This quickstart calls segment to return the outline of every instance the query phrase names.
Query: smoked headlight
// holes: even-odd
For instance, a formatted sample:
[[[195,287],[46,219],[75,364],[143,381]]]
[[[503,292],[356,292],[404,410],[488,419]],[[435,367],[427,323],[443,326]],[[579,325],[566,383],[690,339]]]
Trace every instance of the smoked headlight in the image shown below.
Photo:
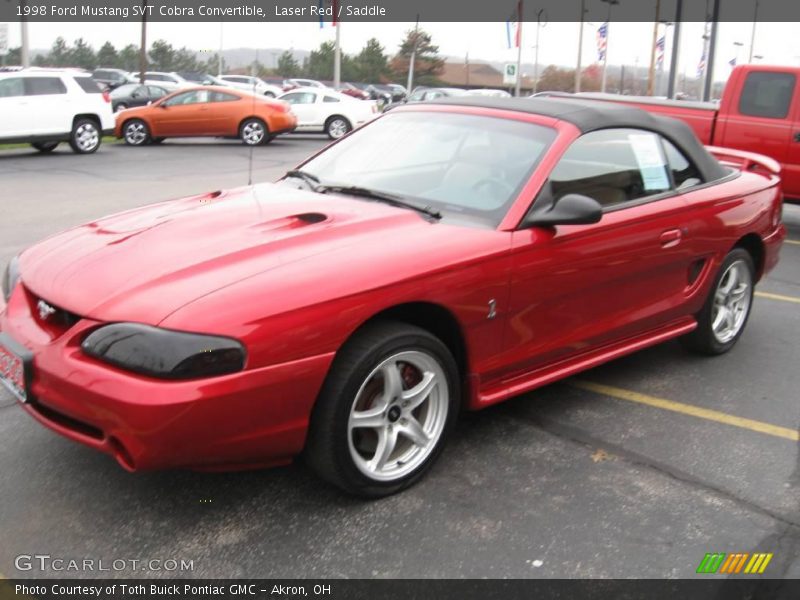
[[[216,376],[233,373],[243,369],[246,356],[244,347],[237,341],[229,338],[174,331],[135,323],[116,323],[101,327],[90,334],[82,341],[81,348],[88,355],[123,369],[141,374],[164,379],[190,379]]]
[[[8,302],[15,286],[18,283],[20,275],[18,265],[18,257],[13,257],[6,267],[2,279],[2,292],[4,300]]]

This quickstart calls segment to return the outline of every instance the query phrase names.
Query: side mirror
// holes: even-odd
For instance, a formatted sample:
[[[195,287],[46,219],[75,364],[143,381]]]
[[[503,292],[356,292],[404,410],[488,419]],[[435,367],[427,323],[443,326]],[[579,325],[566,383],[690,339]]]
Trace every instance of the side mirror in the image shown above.
[[[140,97],[140,93],[138,92],[132,92],[131,95],[132,98],[138,98]]]
[[[527,215],[523,222],[522,227],[566,225],[571,224],[590,224],[599,222],[602,217],[602,207],[597,201],[590,197],[578,194],[567,194],[559,199],[552,205],[535,209]]]

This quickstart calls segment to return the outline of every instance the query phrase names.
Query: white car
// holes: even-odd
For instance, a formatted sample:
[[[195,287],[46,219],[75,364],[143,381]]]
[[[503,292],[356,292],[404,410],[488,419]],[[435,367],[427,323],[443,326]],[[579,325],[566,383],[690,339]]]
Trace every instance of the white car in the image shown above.
[[[176,73],[171,73],[151,71],[147,71],[145,74],[144,84],[149,85],[156,85],[166,89],[170,92],[185,88],[194,87],[196,84],[185,79]],[[131,76],[134,82],[140,82],[139,72],[132,72]]]
[[[290,84],[297,87],[310,87],[328,89],[328,87],[319,81],[310,79],[304,79],[292,78],[285,80]]]
[[[256,77],[240,75],[221,75],[218,79],[231,87],[245,91],[274,98],[283,93],[282,88],[269,84]]]
[[[324,132],[332,139],[339,139],[353,129],[360,126],[379,115],[376,101],[359,100],[352,97],[327,88],[306,87],[294,89],[277,97],[290,104],[293,113],[297,116],[298,123],[294,133],[309,132]]]
[[[89,73],[74,70],[58,69],[25,69],[20,71],[0,73],[0,143],[30,143],[40,152],[51,152],[63,141],[68,141],[74,152],[81,154],[95,153],[101,143],[102,134],[113,134],[115,122],[111,101],[107,92],[103,92]]]
[[[508,98],[512,97],[510,93],[504,90],[496,89],[474,89],[470,90],[467,90],[464,95],[468,96],[495,97]]]

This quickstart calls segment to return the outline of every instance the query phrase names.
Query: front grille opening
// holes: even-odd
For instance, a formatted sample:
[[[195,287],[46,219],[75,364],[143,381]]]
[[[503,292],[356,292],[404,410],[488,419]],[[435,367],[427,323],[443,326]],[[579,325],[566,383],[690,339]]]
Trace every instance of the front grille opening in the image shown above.
[[[49,420],[65,428],[85,436],[98,440],[104,440],[104,435],[102,430],[83,422],[63,414],[39,403],[33,403],[32,407],[44,417]]]
[[[46,299],[34,296],[34,301],[33,311],[37,316],[40,321],[48,325],[68,329],[75,325],[81,320],[81,316],[63,309],[47,301]]]

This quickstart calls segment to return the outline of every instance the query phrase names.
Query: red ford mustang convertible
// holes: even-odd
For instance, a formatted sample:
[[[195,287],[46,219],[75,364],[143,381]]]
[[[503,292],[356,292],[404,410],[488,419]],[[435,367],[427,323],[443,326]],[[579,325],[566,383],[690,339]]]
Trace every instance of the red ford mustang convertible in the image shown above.
[[[778,165],[769,159],[747,153],[703,148],[685,124],[619,105],[549,99],[450,98],[445,101],[397,108],[324,149],[277,182],[161,203],[101,219],[56,235],[23,252],[7,269],[0,309],[0,379],[33,417],[62,435],[111,454],[128,470],[174,467],[212,469],[253,467],[285,463],[301,452],[320,476],[350,492],[368,496],[391,494],[419,480],[439,455],[460,409],[479,409],[639,349],[679,336],[694,350],[717,355],[731,349],[746,327],[756,281],[776,265],[784,232]]]

